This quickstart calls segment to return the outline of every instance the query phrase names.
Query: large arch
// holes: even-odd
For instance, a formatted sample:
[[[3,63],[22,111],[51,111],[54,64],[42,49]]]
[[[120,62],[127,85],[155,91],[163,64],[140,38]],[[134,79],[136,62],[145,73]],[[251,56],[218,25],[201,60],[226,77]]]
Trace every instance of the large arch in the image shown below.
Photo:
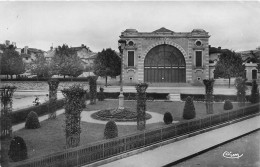
[[[144,64],[145,58],[148,52],[155,47],[161,45],[165,44],[170,45],[174,47],[179,50],[182,54],[185,60],[186,66],[185,79],[186,83],[189,79],[189,77],[187,76],[191,75],[190,72],[189,67],[190,69],[190,62],[188,58],[188,56],[184,49],[179,45],[178,44],[173,42],[166,39],[167,40],[162,40],[152,44],[153,45],[148,46],[144,52],[140,55],[138,63],[138,79],[139,83],[140,81],[144,82],[145,80],[144,71]],[[187,69],[188,66],[188,71]]]
[[[185,59],[181,51],[179,50],[175,47],[171,45],[165,44],[160,44],[162,45],[158,45],[150,50],[149,51],[146,56],[144,62],[144,82],[161,83],[185,83],[186,81],[186,66]]]

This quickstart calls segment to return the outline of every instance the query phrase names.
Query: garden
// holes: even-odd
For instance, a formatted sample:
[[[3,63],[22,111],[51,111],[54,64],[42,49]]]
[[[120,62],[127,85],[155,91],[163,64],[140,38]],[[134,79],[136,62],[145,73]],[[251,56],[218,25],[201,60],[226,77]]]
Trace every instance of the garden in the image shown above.
[[[2,150],[5,155],[9,154],[9,157],[1,157],[1,163],[8,163],[5,161],[10,161],[10,166],[18,164],[20,160],[27,159],[32,159],[54,153],[61,152],[69,148],[91,144],[91,143],[116,137],[120,137],[140,132],[140,130],[150,130],[162,127],[173,122],[180,122],[197,118],[201,118],[207,115],[227,112],[227,110],[236,109],[242,106],[250,105],[250,103],[245,103],[245,94],[243,94],[243,81],[238,84],[238,94],[244,96],[244,98],[238,98],[238,102],[232,102],[226,99],[225,103],[221,102],[214,102],[212,97],[213,85],[213,81],[207,81],[205,102],[195,101],[191,97],[187,97],[185,101],[173,102],[166,100],[146,100],[146,90],[148,85],[144,83],[136,86],[137,91],[136,100],[124,100],[124,106],[130,113],[124,110],[121,112],[112,113],[118,106],[118,100],[112,99],[106,99],[100,92],[98,94],[94,77],[89,82],[90,87],[87,98],[82,87],[75,85],[62,91],[65,97],[65,113],[57,116],[55,114],[55,105],[57,102],[57,88],[59,83],[56,81],[49,82],[50,88],[50,101],[48,105],[52,106],[48,110],[49,119],[39,123],[37,112],[30,112],[26,119],[25,128],[9,134],[12,140],[2,140]],[[101,111],[101,115],[113,119],[106,119],[107,124],[103,124],[86,122],[81,116],[82,114],[91,111]],[[155,123],[146,124],[144,120],[149,120],[151,116],[144,111],[161,114],[164,118]],[[119,115],[119,119],[127,117],[137,117],[133,120],[129,120],[137,123],[134,125],[117,125],[117,123],[122,121],[114,119]],[[259,103],[259,91],[256,83],[252,89],[251,102],[254,103]],[[23,147],[24,157],[22,154],[14,155],[20,149],[14,144],[22,143]],[[84,105],[86,98],[90,100],[90,105]],[[92,119],[97,119],[98,116],[92,114]],[[7,112],[11,108],[6,108]],[[14,147],[14,152],[11,147]],[[16,138],[13,136],[20,136]]]

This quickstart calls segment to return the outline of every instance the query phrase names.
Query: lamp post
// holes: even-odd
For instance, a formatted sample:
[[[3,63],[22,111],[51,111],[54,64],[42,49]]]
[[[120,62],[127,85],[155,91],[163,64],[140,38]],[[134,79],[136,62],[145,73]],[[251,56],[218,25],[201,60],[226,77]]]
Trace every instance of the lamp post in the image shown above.
[[[118,47],[120,52],[121,58],[121,67],[120,82],[120,90],[119,101],[119,105],[118,109],[121,110],[125,109],[124,108],[124,102],[123,87],[123,80],[122,76],[123,70],[123,51],[126,44],[126,41],[121,39],[118,42]]]

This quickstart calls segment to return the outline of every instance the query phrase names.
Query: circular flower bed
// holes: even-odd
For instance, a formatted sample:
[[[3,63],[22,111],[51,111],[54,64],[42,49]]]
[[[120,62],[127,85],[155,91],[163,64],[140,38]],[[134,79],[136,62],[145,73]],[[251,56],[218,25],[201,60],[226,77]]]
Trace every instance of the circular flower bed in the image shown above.
[[[117,122],[132,122],[137,121],[137,112],[134,112],[126,108],[124,109],[113,109],[101,110],[92,114],[91,117],[94,119],[100,120],[104,121],[113,120]],[[145,115],[146,120],[150,119],[152,116],[150,114],[146,113],[146,117]]]

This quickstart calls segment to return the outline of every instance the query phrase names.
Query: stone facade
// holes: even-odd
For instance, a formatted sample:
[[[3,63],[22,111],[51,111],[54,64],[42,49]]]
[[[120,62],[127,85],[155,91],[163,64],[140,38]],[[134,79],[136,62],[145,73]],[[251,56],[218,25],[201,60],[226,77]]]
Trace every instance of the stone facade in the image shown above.
[[[196,84],[202,84],[202,79],[209,79],[209,52],[208,41],[210,36],[208,34],[205,30],[195,29],[191,32],[174,32],[165,28],[161,28],[153,32],[139,32],[134,29],[127,29],[121,33],[120,40],[123,57],[123,79],[124,83],[136,84],[136,83],[145,81],[145,74],[144,70],[145,66],[145,59],[149,52],[154,48],[158,46],[170,46],[182,55],[185,61],[185,73],[180,75],[185,75],[185,83]],[[129,51],[134,51],[134,66],[129,66],[128,60],[128,55]],[[201,51],[202,57],[201,66],[196,66],[196,51]],[[160,70],[172,67],[169,64],[169,67],[150,67]],[[179,80],[165,81],[169,83],[179,82]],[[169,53],[173,56],[174,56],[174,53]],[[175,75],[174,73],[169,75]],[[178,67],[174,67],[173,69]]]

